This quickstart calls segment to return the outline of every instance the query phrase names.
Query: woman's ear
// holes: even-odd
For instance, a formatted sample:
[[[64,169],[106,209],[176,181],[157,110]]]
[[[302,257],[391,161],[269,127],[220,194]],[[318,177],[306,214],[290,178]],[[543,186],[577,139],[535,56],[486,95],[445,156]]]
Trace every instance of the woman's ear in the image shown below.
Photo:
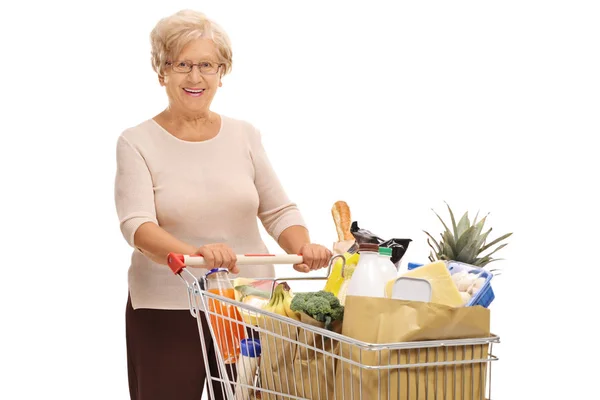
[[[160,76],[160,74],[158,77],[159,83],[161,86],[165,86],[165,81],[164,76]]]

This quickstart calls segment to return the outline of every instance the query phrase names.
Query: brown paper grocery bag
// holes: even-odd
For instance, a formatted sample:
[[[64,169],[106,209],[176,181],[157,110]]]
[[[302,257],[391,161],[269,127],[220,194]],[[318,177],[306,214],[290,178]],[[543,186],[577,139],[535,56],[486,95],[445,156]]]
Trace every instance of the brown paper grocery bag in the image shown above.
[[[279,394],[289,395],[309,399],[335,399],[335,371],[336,359],[329,354],[335,354],[339,346],[339,342],[305,329],[265,317],[259,322],[259,326],[268,332],[261,332],[260,337],[262,351],[260,365],[261,388],[273,391]],[[324,328],[324,324],[313,319],[305,314],[301,314],[301,321],[312,326]],[[261,390],[262,399],[276,400],[288,398]],[[342,322],[333,322],[331,330],[339,334],[342,329]],[[317,351],[322,349],[326,354]],[[285,337],[285,340],[277,336]]]
[[[262,315],[257,325],[265,331],[259,333],[259,338],[261,345],[261,357],[259,366],[260,374],[260,382],[261,388],[273,391],[277,393],[291,394],[295,393],[295,379],[291,365],[293,364],[296,347],[295,341],[297,340],[298,331],[296,327],[290,324],[279,321]],[[261,399],[273,400],[283,398],[267,392],[263,390],[261,394]]]
[[[337,360],[331,354],[337,354],[340,345],[339,341],[330,338],[326,336],[314,333],[303,328],[299,328],[298,333],[298,345],[296,349],[293,368],[297,383],[296,390],[296,396],[308,399],[315,400],[335,399],[336,389],[334,389],[335,381],[335,371]],[[324,328],[324,324],[301,312],[301,322],[320,328]],[[342,323],[339,321],[334,321],[331,327],[332,332],[340,333],[342,329]]]
[[[358,362],[361,366],[353,365],[346,361],[340,362],[336,372],[336,383],[344,390],[336,397],[339,399],[350,396],[372,399],[382,399],[421,400],[434,398],[447,399],[481,400],[485,398],[486,364],[482,363],[442,366],[383,369],[368,369],[374,366],[402,365],[425,362],[436,362],[487,359],[487,345],[473,345],[453,347],[419,348],[396,350],[376,350],[343,344],[340,349],[340,354],[344,359]],[[378,298],[353,297],[348,296],[346,302],[342,334],[364,342],[378,344],[435,340],[490,337],[490,311],[480,306],[453,308],[438,304]]]

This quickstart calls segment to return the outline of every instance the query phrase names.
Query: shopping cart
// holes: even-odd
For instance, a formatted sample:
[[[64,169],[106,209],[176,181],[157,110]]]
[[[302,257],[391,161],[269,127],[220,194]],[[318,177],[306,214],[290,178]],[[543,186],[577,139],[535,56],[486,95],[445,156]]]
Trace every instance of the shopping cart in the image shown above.
[[[215,356],[218,371],[207,371],[207,386],[210,399],[216,400],[220,391],[223,398],[234,400],[259,399],[342,399],[455,400],[478,400],[491,399],[491,363],[497,359],[492,352],[493,344],[499,343],[499,337],[376,344],[362,342],[342,335],[340,331],[333,331],[302,322],[206,291],[206,281],[204,277],[199,280],[184,267],[204,265],[203,257],[174,254],[169,254],[169,266],[184,281],[188,288],[190,312],[197,319],[205,365],[209,365],[209,357]],[[204,341],[203,331],[207,325],[214,343],[226,324],[230,328],[242,324],[248,338],[260,342],[261,350],[258,366],[246,363],[226,364],[218,347]],[[237,264],[296,264],[303,261],[300,255],[237,255]],[[247,317],[241,320],[214,313],[211,302],[234,307]],[[266,278],[273,281],[272,288],[279,282],[326,280],[337,256],[330,261],[326,277]],[[202,318],[219,320],[220,324],[202,324]]]

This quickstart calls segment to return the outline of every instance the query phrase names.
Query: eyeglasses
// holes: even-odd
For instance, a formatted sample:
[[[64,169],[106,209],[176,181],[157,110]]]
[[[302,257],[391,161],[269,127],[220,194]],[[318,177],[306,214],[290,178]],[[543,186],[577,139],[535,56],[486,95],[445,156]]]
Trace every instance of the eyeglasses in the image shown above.
[[[166,65],[170,65],[173,71],[180,73],[187,73],[191,72],[194,66],[198,66],[199,70],[201,74],[212,75],[216,74],[220,68],[224,64],[221,64],[205,61],[195,64],[188,61],[178,61],[174,63],[172,62],[166,62]]]

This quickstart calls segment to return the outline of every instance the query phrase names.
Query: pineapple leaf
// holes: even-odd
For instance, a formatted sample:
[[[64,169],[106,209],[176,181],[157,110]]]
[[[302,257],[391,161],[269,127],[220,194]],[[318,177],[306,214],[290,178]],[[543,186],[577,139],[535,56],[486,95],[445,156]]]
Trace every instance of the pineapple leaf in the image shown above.
[[[482,267],[491,262],[488,258],[477,258],[473,263],[473,265],[478,267]]]
[[[432,252],[430,252],[430,254],[428,258],[431,262],[435,262],[434,253]]]
[[[458,237],[458,232],[456,223],[454,215],[449,205],[445,202],[449,211],[450,217],[451,215],[451,219],[453,230],[454,236],[457,237]],[[448,228],[444,225],[446,228],[447,231],[448,229]]]
[[[477,223],[477,218],[479,214],[480,211],[478,210],[475,217],[473,221],[473,225],[476,225]]]
[[[485,242],[485,240],[491,229],[486,233],[482,235],[481,233],[483,229],[487,216],[486,214],[480,221],[473,225],[475,228],[475,235],[474,240],[476,243],[476,247],[477,251],[476,254],[478,253],[479,249]]]
[[[507,238],[512,235],[512,233],[508,233],[496,239],[490,243],[484,246],[479,250],[478,255],[492,246]]]
[[[434,211],[434,212],[443,225],[446,231],[450,231],[449,230],[447,226],[441,217]]]
[[[481,219],[481,220],[475,223],[475,220],[473,225],[477,227],[477,236],[481,236],[480,235],[483,229],[485,222],[489,214],[485,216]]]
[[[441,252],[441,247],[433,237],[433,236],[428,233],[429,232],[424,231],[431,239],[435,245],[436,248],[433,247],[429,240],[430,239],[427,239],[427,243],[428,243],[430,247],[438,253]]]
[[[476,253],[474,244],[472,243],[471,243],[463,249],[461,251],[458,255],[455,260],[456,261],[462,262],[468,264],[473,264],[476,259],[475,253]]]
[[[476,228],[475,227],[471,227],[462,233],[462,234],[458,239],[456,243],[456,247],[457,252],[459,252],[476,239],[475,232],[476,232]]]
[[[506,243],[504,244],[503,244],[499,246],[493,251],[485,256],[483,257],[490,257],[491,260],[491,255],[492,255],[498,251],[499,250],[505,247],[506,245],[507,247],[507,243]]]
[[[453,248],[448,241],[444,241],[443,246],[443,251],[441,255],[441,259],[447,260],[451,260],[455,257],[454,253]],[[447,236],[450,236],[449,232]]]
[[[491,249],[491,247],[498,244],[513,234],[511,233],[506,234],[494,240],[488,244],[487,240],[493,228],[487,229],[482,235],[489,212],[480,220],[478,220],[480,210],[478,210],[472,222],[469,220],[468,211],[463,214],[457,224],[454,213],[448,203],[444,202],[447,206],[451,221],[451,229],[441,217],[433,210],[445,229],[440,235],[441,239],[437,240],[430,234],[426,231],[424,231],[428,237],[427,242],[431,250],[429,257],[430,261],[436,260],[453,260],[462,262],[481,267],[491,262],[498,261],[491,256],[508,244],[501,244],[495,249]],[[490,253],[483,256],[478,256],[488,249],[490,249]]]
[[[492,262],[496,261],[505,260],[501,258],[493,259],[488,258],[490,257],[484,257],[482,258],[478,258],[476,261],[473,265],[480,267],[483,267]]]
[[[470,227],[470,222],[468,216],[468,212],[464,212],[466,213],[460,218],[457,228],[457,233],[455,233],[456,238],[460,238],[466,230]],[[460,239],[456,240],[460,241]]]
[[[464,262],[471,265],[476,258],[478,250],[478,244],[476,227],[472,227],[463,234],[457,246],[459,252],[456,258],[456,261]],[[461,241],[465,238],[464,244],[461,248]]]
[[[492,229],[493,228],[489,228],[486,232],[478,237],[476,248],[477,248],[477,253],[475,254],[479,254],[481,251],[481,247],[485,245],[485,242],[489,234],[491,233]]]
[[[445,231],[442,235],[443,241],[444,242],[439,244],[441,244],[443,249],[445,250],[444,246],[447,244],[452,251],[452,254],[454,254],[454,250],[456,246],[455,238],[450,231]]]

